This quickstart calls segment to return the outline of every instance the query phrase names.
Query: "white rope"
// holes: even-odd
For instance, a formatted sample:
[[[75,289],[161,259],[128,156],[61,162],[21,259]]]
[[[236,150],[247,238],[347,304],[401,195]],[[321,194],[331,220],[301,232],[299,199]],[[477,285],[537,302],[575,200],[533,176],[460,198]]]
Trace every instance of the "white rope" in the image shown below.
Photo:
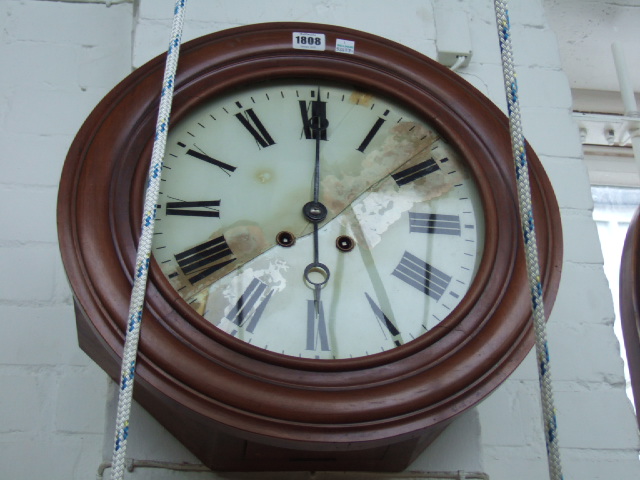
[[[558,442],[557,426],[549,363],[549,353],[546,335],[546,318],[543,299],[543,292],[541,280],[531,198],[531,193],[526,152],[519,107],[518,90],[514,67],[507,2],[502,0],[495,0],[496,19],[500,43],[504,80],[507,99],[513,153],[515,164],[520,215],[525,248],[525,253],[529,284],[531,291],[538,368],[540,381],[542,408],[548,459],[550,480],[563,480]]]
[[[144,215],[140,240],[136,260],[136,265],[122,362],[120,392],[116,420],[111,480],[120,480],[124,477],[126,448],[132,399],[136,360],[155,218],[155,206],[157,202],[177,65],[183,25],[186,0],[176,0],[171,37],[166,60],[165,72],[149,173],[149,181],[144,204]],[[527,269],[531,291],[541,394],[551,480],[563,480],[558,446],[556,418],[551,385],[548,348],[546,338],[545,315],[531,200],[531,194],[524,138],[522,130],[510,35],[510,28],[506,1],[495,0],[496,17],[500,43],[504,78],[508,104],[513,153],[516,167],[519,204],[525,246]]]
[[[155,206],[157,202],[170,113],[184,17],[185,0],[176,0],[170,44],[167,55],[155,136],[149,173],[149,181],[144,204],[142,230],[137,253],[126,335],[122,360],[120,390],[116,420],[111,480],[120,480],[124,477],[126,447],[129,430],[129,421],[132,399],[136,360],[144,300],[147,281],[155,217]]]

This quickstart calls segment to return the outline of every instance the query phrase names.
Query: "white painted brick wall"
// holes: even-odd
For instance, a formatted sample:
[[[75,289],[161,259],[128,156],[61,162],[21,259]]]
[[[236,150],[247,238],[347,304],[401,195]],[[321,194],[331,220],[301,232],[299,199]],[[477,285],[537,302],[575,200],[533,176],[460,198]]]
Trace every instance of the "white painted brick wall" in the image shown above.
[[[77,347],[74,317],[70,294],[59,256],[55,218],[57,187],[63,162],[70,143],[84,119],[101,97],[131,70],[132,5],[106,6],[30,0],[0,0],[0,215],[3,227],[0,234],[0,479],[37,479],[63,480],[93,478],[102,459],[108,379]]]
[[[162,52],[167,44],[173,0],[140,0],[137,17],[131,4],[26,0],[0,0],[0,215],[4,226],[0,231],[0,473],[0,479],[84,479],[93,477],[101,461],[110,459],[115,388],[77,347],[70,294],[57,250],[55,219],[57,184],[65,153],[78,127],[100,98],[133,68]],[[549,29],[540,0],[511,3],[511,18],[525,134],[544,162],[561,205],[565,244],[565,264],[558,298],[549,326],[549,331],[565,478],[630,480],[640,478],[639,444],[630,405],[624,394],[621,363],[612,329],[613,311],[596,232],[591,216],[592,204],[576,126],[570,115],[571,101],[567,80],[561,70],[554,34]],[[434,8],[460,8],[467,12],[474,54],[470,66],[459,73],[505,110],[492,2],[477,0],[407,0],[400,2],[361,0],[237,0],[230,2],[191,0],[188,4],[185,39],[241,24],[280,20],[294,20],[337,24],[385,36],[435,58]],[[535,358],[531,353],[509,380],[481,405],[463,415],[413,464],[412,470],[483,470],[494,480],[542,480],[548,477],[539,408],[539,395]],[[140,459],[193,462],[197,461],[142,409],[135,407],[128,455]],[[137,469],[126,478],[148,479],[223,478],[212,474],[177,474],[169,471]]]
[[[602,257],[595,227],[591,218],[592,203],[576,125],[571,116],[571,97],[568,82],[561,68],[554,34],[548,27],[540,1],[511,3],[511,17],[525,133],[547,168],[561,204],[565,243],[565,271],[550,327],[551,344],[556,376],[561,442],[565,456],[566,478],[637,478],[640,474],[640,465],[637,460],[638,439],[623,388],[621,362],[617,354],[617,342],[611,329],[613,314],[608,288],[602,269]],[[428,55],[435,56],[433,8],[462,8],[467,12],[474,51],[470,66],[459,73],[505,110],[505,103],[493,15],[492,2],[436,0],[432,2],[404,2],[393,7],[381,3],[373,9],[364,1],[279,2],[266,9],[258,2],[244,0],[217,10],[201,3],[188,13],[199,19],[187,29],[187,38],[223,28],[251,22],[287,19],[333,23],[365,30],[399,41]],[[537,373],[533,353],[505,385],[478,408],[481,430],[471,428],[470,421],[457,423],[412,468],[420,470],[469,468],[468,457],[479,455],[479,464],[495,479],[541,479],[547,476],[546,456],[540,417]],[[158,1],[142,0],[134,48],[134,63],[139,64],[159,51],[150,37],[160,35],[160,25],[168,29],[168,18],[159,13]],[[584,468],[585,450],[592,452],[589,470]],[[615,476],[611,468],[618,460],[626,466],[615,468]],[[457,448],[439,450],[450,442]],[[574,403],[581,403],[586,408],[573,408]],[[567,439],[562,441],[565,427]]]

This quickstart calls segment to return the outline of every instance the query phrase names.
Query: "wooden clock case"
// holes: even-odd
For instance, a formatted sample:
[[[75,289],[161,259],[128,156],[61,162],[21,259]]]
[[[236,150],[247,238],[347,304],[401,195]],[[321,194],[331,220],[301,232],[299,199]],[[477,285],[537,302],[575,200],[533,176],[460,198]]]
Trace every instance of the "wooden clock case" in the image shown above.
[[[640,429],[640,206],[634,213],[628,229],[622,253],[620,271],[620,291],[619,295],[621,324],[635,407],[637,423]]]
[[[443,322],[422,337],[390,351],[358,359],[317,361],[283,356],[254,347],[222,333],[189,308],[168,283],[153,260],[143,318],[134,397],[205,464],[215,470],[351,470],[390,471],[404,469],[457,415],[478,403],[506,379],[533,346],[529,296],[517,208],[508,121],[498,108],[458,75],[406,47],[372,35],[339,27],[311,24],[275,23],[235,28],[194,40],[182,46],[171,121],[176,121],[203,100],[236,87],[277,78],[324,79],[350,83],[360,89],[398,98],[433,125],[466,159],[478,185],[485,213],[486,235],[483,260],[471,289],[456,309]],[[118,381],[146,177],[154,133],[164,66],[164,55],[139,68],[113,89],[89,116],[69,150],[61,179],[58,203],[58,224],[61,253],[74,294],[79,344],[114,380]],[[560,216],[552,189],[536,154],[528,148],[542,275],[547,305],[552,306],[559,282],[562,251]],[[292,49],[292,32],[325,33],[326,52]],[[355,54],[335,53],[337,38],[355,41]]]

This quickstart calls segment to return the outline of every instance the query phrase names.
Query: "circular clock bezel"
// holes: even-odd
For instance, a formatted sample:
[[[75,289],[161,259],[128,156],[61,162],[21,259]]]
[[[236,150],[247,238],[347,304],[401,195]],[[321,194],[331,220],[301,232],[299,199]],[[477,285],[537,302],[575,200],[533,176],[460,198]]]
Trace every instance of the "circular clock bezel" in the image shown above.
[[[219,94],[263,81],[290,79],[318,79],[352,84],[401,101],[430,123],[466,158],[478,185],[486,222],[485,246],[480,268],[468,294],[443,322],[420,338],[389,351],[355,359],[321,360],[295,358],[263,350],[225,334],[192,310],[178,295],[156,265],[152,265],[140,342],[138,377],[163,395],[217,424],[247,438],[268,439],[276,444],[296,448],[313,443],[316,448],[334,448],[338,445],[372,445],[407,436],[447,420],[481,400],[513,371],[533,345],[529,292],[520,237],[508,120],[490,101],[454,73],[408,48],[369,34],[327,25],[277,23],[235,28],[186,43],[182,49],[173,105],[172,123],[180,120],[190,109]],[[113,90],[88,118],[69,152],[62,177],[58,210],[63,260],[79,306],[104,341],[107,356],[118,361],[123,342],[136,247],[141,222],[142,200],[156,121],[157,99],[163,72],[163,58],[158,57],[137,70]],[[562,248],[559,212],[551,187],[536,154],[528,147],[541,265],[547,305],[553,304],[559,281]],[[311,32],[327,34],[327,51],[292,50],[292,32]],[[337,37],[355,41],[354,55],[332,51]]]

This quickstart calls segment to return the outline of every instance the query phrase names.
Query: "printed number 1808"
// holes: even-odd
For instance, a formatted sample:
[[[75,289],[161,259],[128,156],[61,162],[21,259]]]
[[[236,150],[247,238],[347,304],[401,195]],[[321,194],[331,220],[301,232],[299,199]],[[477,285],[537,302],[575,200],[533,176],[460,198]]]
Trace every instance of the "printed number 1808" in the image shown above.
[[[293,32],[293,49],[317,50],[324,51],[325,49],[325,34]]]

